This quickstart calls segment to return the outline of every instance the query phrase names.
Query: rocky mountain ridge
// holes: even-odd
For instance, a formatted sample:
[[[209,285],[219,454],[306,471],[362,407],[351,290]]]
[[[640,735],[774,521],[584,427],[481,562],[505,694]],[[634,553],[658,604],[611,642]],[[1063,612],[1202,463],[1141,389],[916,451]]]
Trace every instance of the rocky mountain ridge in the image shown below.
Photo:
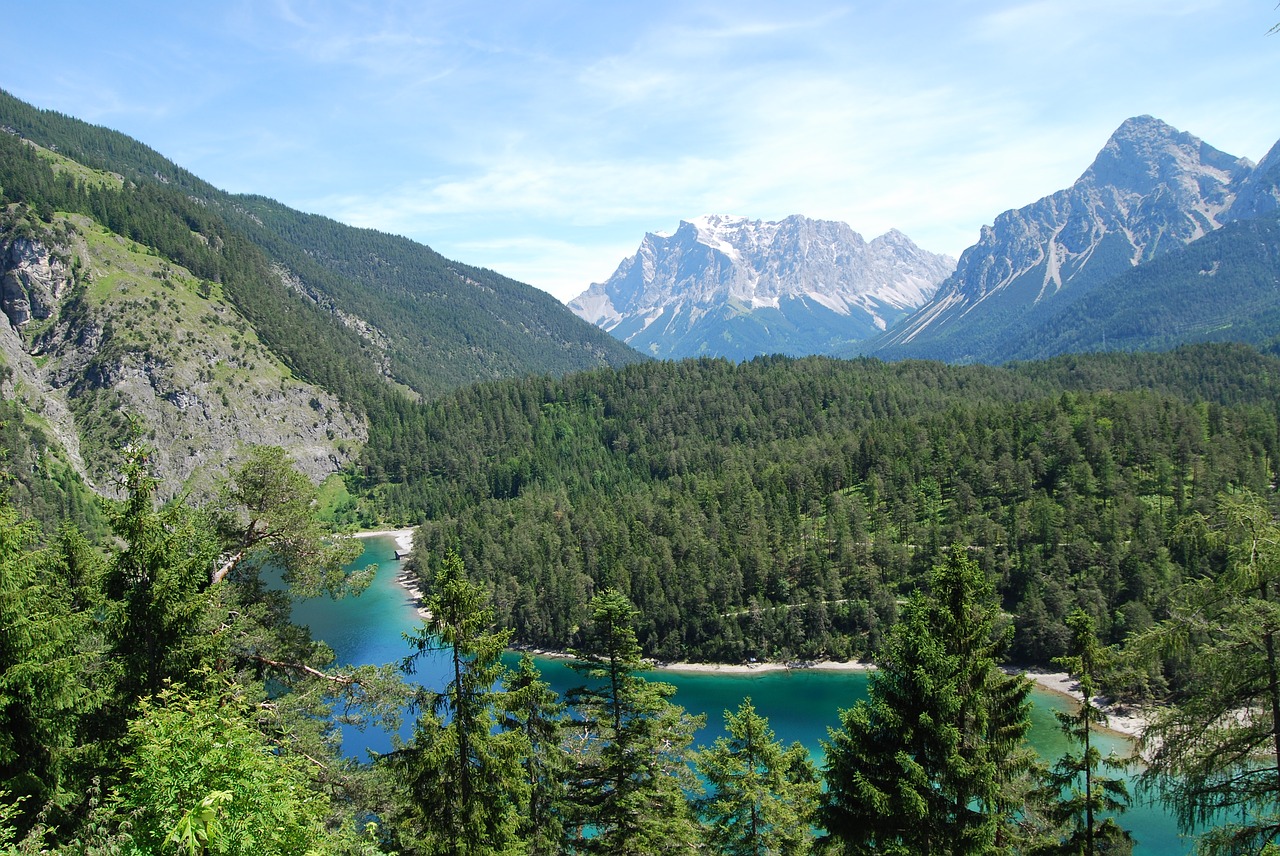
[[[741,359],[770,351],[795,355],[821,353],[881,331],[927,300],[953,267],[955,260],[922,250],[902,233],[893,230],[868,242],[846,224],[795,215],[776,222],[713,214],[682,222],[674,233],[646,233],[635,255],[623,261],[607,282],[594,284],[568,304],[575,313],[645,353],[662,358],[709,355]]]
[[[1147,115],[1126,120],[1109,139],[1090,166],[1073,185],[1019,209],[1004,212],[982,231],[978,242],[964,252],[954,273],[942,284],[930,302],[893,329],[866,344],[862,351],[888,357],[914,356],[957,361],[1001,361],[1001,344],[1015,328],[1032,326],[1118,276],[1165,253],[1190,244],[1231,221],[1274,209],[1280,196],[1274,169],[1280,157],[1274,148],[1260,170],[1246,159],[1223,153],[1194,136]]]

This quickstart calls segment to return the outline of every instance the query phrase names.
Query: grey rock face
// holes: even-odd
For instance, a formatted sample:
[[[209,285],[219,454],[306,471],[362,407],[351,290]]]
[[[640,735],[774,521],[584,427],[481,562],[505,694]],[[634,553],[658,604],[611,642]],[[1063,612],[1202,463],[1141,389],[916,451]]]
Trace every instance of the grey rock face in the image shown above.
[[[567,305],[575,313],[643,351],[661,357],[716,355],[744,358],[763,353],[819,354],[874,334],[926,301],[955,265],[953,259],[923,251],[901,233],[894,230],[868,243],[846,224],[794,216],[775,223],[720,215],[707,215],[681,224],[674,234],[647,233],[635,255],[623,261],[607,282],[594,284]]]
[[[113,493],[112,463],[101,447],[104,427],[118,411],[127,414],[144,428],[146,441],[155,448],[150,461],[165,497],[184,491],[203,497],[250,444],[282,445],[302,471],[317,482],[347,463],[367,438],[365,421],[325,391],[292,377],[255,338],[248,325],[225,300],[199,296],[193,276],[148,255],[124,253],[124,242],[106,241],[104,249],[95,250],[77,233],[97,227],[82,216],[67,230],[68,246],[19,237],[0,245],[0,306],[8,323],[0,319],[0,363],[12,370],[10,380],[0,385],[0,395],[20,401],[48,426],[74,468],[99,491]],[[86,278],[110,277],[115,284],[97,295],[76,297],[75,279],[61,258],[82,258]],[[49,318],[38,334],[30,322]]]
[[[992,226],[984,227],[977,243],[963,253],[956,271],[938,290],[931,302],[886,336],[871,344],[874,350],[905,348],[899,352],[952,359],[982,358],[1002,329],[995,316],[1017,319],[1046,302],[1073,299],[1130,268],[1171,249],[1188,244],[1241,215],[1235,204],[1255,171],[1250,161],[1220,152],[1199,139],[1146,115],[1125,121],[1104,146],[1092,164],[1072,186],[1019,209],[1000,213]],[[1268,190],[1260,185],[1252,190],[1254,207],[1266,205]],[[944,349],[930,345],[942,337],[951,340]]]
[[[44,245],[27,238],[19,237],[0,247],[0,309],[7,317],[11,326],[19,328],[33,319],[46,319],[52,315],[62,297],[71,286],[71,277],[66,265],[52,255]]]
[[[1277,142],[1252,172],[1244,180],[1228,212],[1229,219],[1235,220],[1250,219],[1265,215],[1280,208],[1280,142]]]

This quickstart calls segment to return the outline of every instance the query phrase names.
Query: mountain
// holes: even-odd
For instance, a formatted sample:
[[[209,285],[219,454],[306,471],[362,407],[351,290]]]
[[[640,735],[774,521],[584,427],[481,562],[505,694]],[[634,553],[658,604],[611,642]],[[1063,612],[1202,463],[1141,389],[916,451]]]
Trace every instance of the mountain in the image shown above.
[[[1187,245],[1163,254],[1120,275],[1077,300],[1061,306],[1033,326],[1010,329],[1000,344],[1001,360],[1036,360],[1064,354],[1103,350],[1154,351],[1197,342],[1239,342],[1267,348],[1280,336],[1280,211],[1235,221]]]
[[[792,216],[775,223],[730,216],[708,215],[681,223],[673,234],[647,233],[635,255],[623,261],[607,282],[594,284],[568,304],[575,313],[637,349],[654,357],[723,356],[739,360],[766,353],[801,355],[829,352],[877,334],[925,302],[954,266],[954,259],[924,251],[895,230],[868,242],[844,223]]]
[[[1198,240],[1234,220],[1276,208],[1278,154],[1274,149],[1261,167],[1221,151],[1152,117],[1127,119],[1112,136],[1091,165],[1072,186],[1022,208],[998,215],[993,226],[983,228],[979,242],[964,252],[954,274],[943,283],[927,306],[859,350],[888,358],[923,357],[955,361],[998,362],[1013,357],[1009,343],[1035,335],[1075,301],[1116,288],[1115,278]],[[1104,319],[1080,319],[1082,328]],[[1060,339],[1061,346],[1070,350],[1076,347]]]
[[[176,197],[169,206],[180,209],[183,201],[194,203],[236,235],[258,247],[278,281],[259,284],[278,301],[286,299],[281,289],[322,309],[360,337],[382,376],[420,396],[430,397],[475,381],[530,373],[561,373],[609,365],[621,365],[641,358],[591,326],[581,323],[548,293],[485,269],[446,259],[426,246],[398,236],[350,227],[325,217],[296,211],[262,196],[226,194],[131,137],[50,111],[39,110],[0,90],[0,127],[56,153],[83,167],[113,174],[127,184]]]
[[[1280,141],[1278,141],[1257,166],[1245,179],[1228,212],[1229,220],[1249,219],[1280,210]]]
[[[444,257],[419,243],[295,211],[264,197],[226,194],[123,134],[32,107],[0,91],[0,392],[9,420],[22,413],[24,437],[43,437],[40,455],[108,493],[122,444],[139,438],[155,448],[151,463],[169,491],[203,491],[248,444],[283,445],[316,480],[356,462],[371,428],[393,418],[411,403],[480,380],[531,374],[556,374],[639,361],[644,357],[574,315],[544,291]],[[56,497],[66,493],[29,484],[26,493]],[[20,465],[26,453],[9,449],[8,460]]]

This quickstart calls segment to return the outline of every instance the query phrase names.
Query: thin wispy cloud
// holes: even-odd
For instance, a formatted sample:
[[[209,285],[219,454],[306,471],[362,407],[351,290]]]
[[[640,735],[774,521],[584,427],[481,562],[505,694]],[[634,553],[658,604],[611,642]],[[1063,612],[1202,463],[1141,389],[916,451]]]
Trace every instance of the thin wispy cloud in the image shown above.
[[[540,3],[245,0],[217,9],[123,0],[108,6],[41,4],[10,20],[8,63],[0,85],[27,100],[126,131],[223,188],[272,196],[295,207],[414,238],[466,263],[488,266],[567,298],[606,275],[637,246],[644,232],[673,229],[679,220],[715,212],[770,219],[796,214],[844,220],[868,238],[897,227],[929,250],[959,254],[1000,211],[1032,202],[1078,178],[1112,131],[1129,116],[1150,112],[1234,154],[1260,158],[1280,134],[1273,80],[1280,78],[1280,42],[1264,34],[1275,22],[1271,0],[1163,0],[930,4],[657,0],[644,6],[565,0]]]

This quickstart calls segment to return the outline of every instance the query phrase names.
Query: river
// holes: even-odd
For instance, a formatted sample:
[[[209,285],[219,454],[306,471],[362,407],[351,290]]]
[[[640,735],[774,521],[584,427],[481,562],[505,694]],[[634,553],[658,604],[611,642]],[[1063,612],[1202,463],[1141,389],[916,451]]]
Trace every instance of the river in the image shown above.
[[[708,724],[697,736],[698,745],[708,745],[723,732],[723,710],[735,710],[743,698],[750,696],[758,712],[767,717],[778,738],[784,742],[801,741],[819,760],[827,728],[839,725],[838,711],[866,696],[866,673],[807,670],[743,673],[654,672],[654,677],[677,687],[674,701],[693,714],[706,714]],[[398,662],[410,651],[402,634],[413,631],[419,620],[415,605],[395,579],[399,570],[394,541],[389,536],[366,539],[364,553],[352,568],[378,563],[379,569],[371,586],[359,597],[335,601],[325,598],[295,602],[293,620],[310,627],[313,635],[333,647],[339,663],[358,665]],[[1136,802],[1118,821],[1139,840],[1134,852],[1140,856],[1171,856],[1189,853],[1193,846],[1179,837],[1172,817],[1160,807]],[[1070,703],[1063,696],[1035,691],[1030,742],[1044,758],[1056,758],[1067,746],[1052,713]],[[391,744],[390,734],[344,730],[344,750],[353,757],[366,757],[368,751],[386,752]],[[581,681],[560,659],[536,659],[545,679],[560,693]],[[415,679],[428,686],[442,687],[447,680],[444,654],[420,660]],[[1099,735],[1105,755],[1111,748],[1124,755],[1129,748],[1126,740],[1110,735]],[[514,665],[518,656],[510,654],[508,663]]]

